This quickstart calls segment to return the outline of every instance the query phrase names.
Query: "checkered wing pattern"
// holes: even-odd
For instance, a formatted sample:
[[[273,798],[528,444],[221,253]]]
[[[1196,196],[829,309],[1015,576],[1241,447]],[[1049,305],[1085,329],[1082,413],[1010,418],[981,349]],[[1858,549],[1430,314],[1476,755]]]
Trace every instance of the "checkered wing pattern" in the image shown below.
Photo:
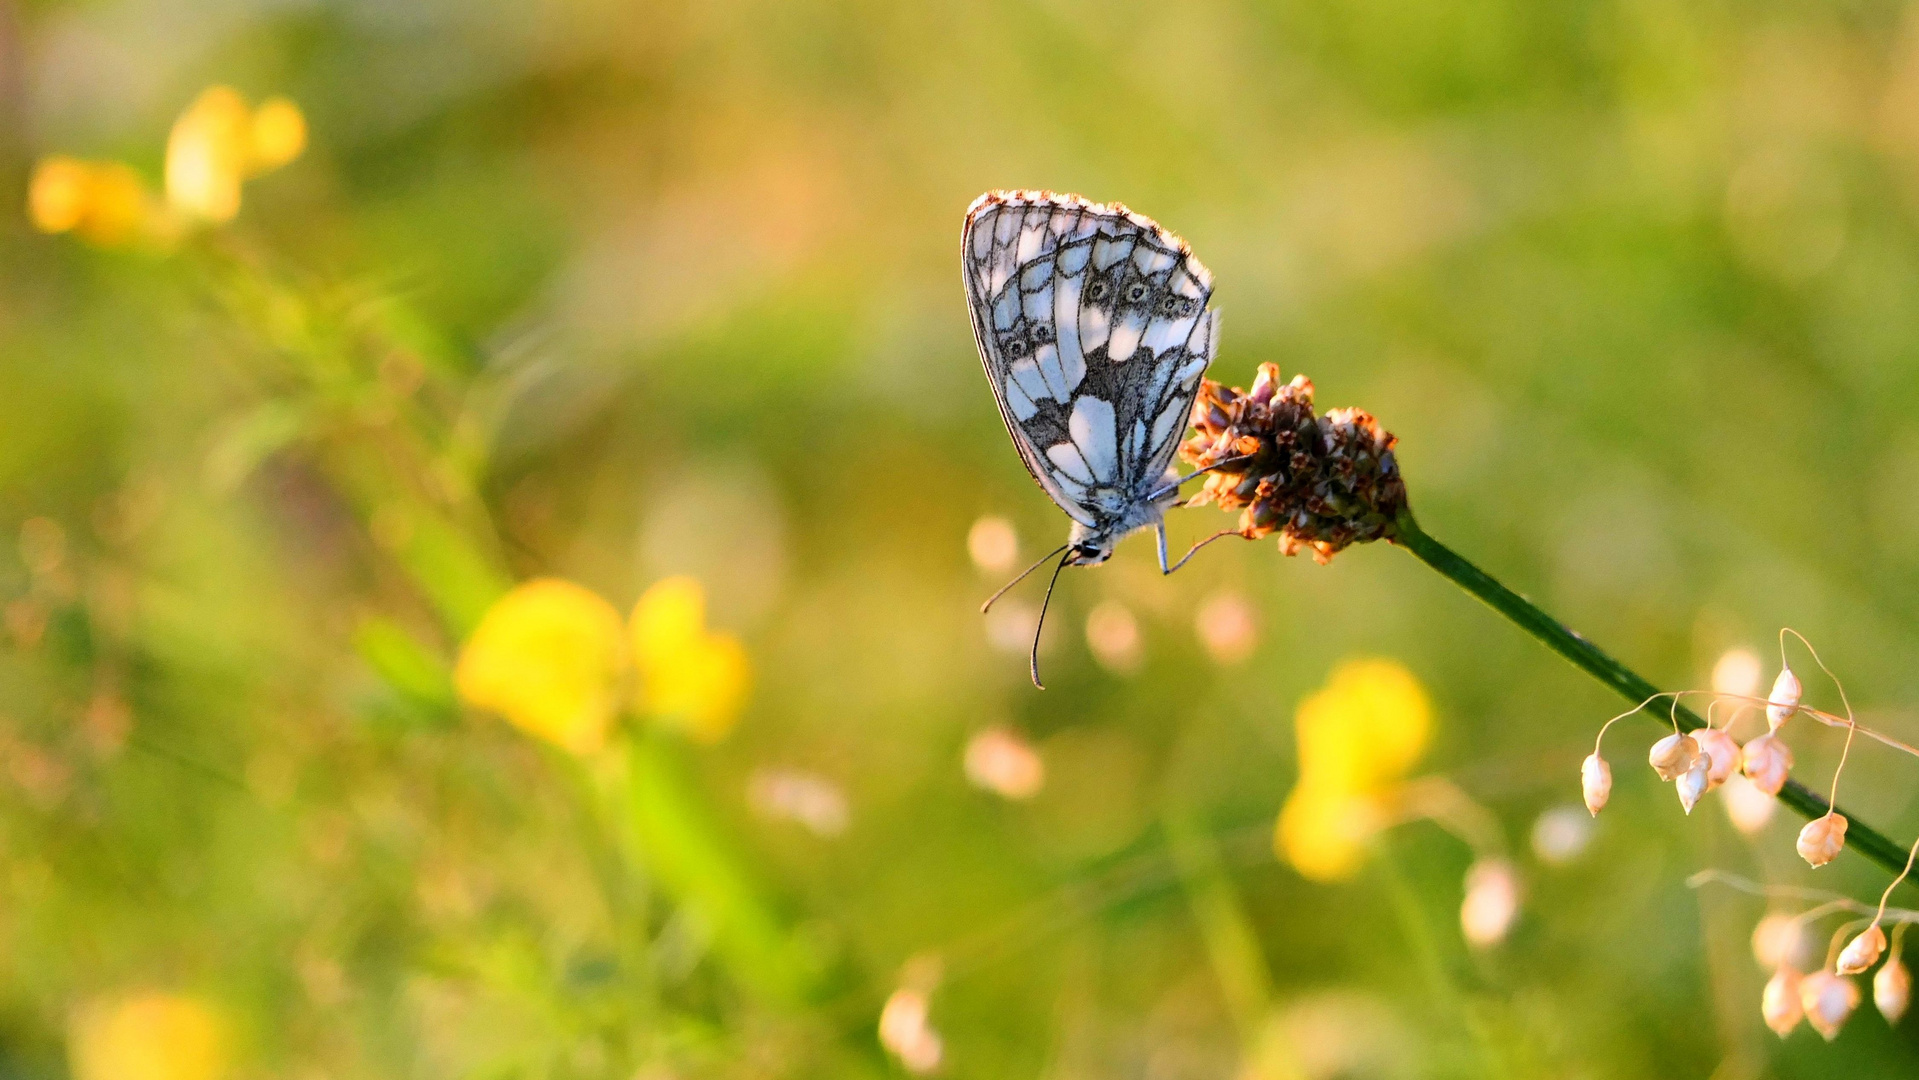
[[[965,285],[981,359],[1007,429],[1031,475],[1061,508],[1082,526],[1101,531],[1132,518],[1152,493],[1164,485],[1200,379],[1217,350],[1218,314],[1209,308],[1213,279],[1183,241],[1154,222],[1123,207],[1050,192],[1008,191],[984,194],[968,211],[962,239]]]

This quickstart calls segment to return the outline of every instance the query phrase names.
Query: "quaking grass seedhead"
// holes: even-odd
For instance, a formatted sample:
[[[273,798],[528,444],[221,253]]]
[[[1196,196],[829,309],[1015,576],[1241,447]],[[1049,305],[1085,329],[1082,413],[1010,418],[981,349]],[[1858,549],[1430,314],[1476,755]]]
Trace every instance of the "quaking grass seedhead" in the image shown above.
[[[1408,502],[1393,448],[1396,441],[1367,411],[1337,408],[1320,417],[1314,413],[1312,382],[1302,374],[1283,384],[1277,364],[1262,364],[1250,390],[1239,390],[1211,380],[1203,380],[1194,404],[1192,421],[1195,432],[1179,449],[1180,458],[1197,468],[1214,470],[1188,505],[1218,504],[1223,510],[1241,510],[1238,534],[1253,540],[1278,532],[1280,550],[1289,556],[1307,548],[1322,565],[1350,544],[1392,537],[1395,518]]]

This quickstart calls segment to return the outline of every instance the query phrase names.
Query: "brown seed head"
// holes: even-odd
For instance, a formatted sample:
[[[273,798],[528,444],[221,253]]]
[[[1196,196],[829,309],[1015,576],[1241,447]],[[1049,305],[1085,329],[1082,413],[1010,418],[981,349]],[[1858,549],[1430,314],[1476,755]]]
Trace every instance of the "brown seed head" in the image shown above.
[[[1406,493],[1393,450],[1396,439],[1363,409],[1334,409],[1321,418],[1314,413],[1312,383],[1303,375],[1281,384],[1278,366],[1263,363],[1250,390],[1241,391],[1209,380],[1203,382],[1193,406],[1194,435],[1180,447],[1180,457],[1197,468],[1217,467],[1188,505],[1218,504],[1223,510],[1241,510],[1238,532],[1250,540],[1278,533],[1281,552],[1290,555],[1309,548],[1321,564],[1350,544],[1390,537],[1396,515],[1406,506]]]

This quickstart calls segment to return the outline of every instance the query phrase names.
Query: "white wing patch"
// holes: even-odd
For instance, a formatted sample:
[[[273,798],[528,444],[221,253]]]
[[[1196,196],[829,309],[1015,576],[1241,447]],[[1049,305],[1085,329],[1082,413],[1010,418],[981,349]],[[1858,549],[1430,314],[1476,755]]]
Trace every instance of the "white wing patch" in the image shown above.
[[[1178,237],[1125,207],[1043,192],[991,192],[969,209],[962,245],[967,295],[982,360],[1014,443],[1035,480],[1090,535],[1112,538],[1158,518],[1154,494],[1162,488],[1201,374],[1216,353],[1218,322],[1210,307],[1212,276]]]

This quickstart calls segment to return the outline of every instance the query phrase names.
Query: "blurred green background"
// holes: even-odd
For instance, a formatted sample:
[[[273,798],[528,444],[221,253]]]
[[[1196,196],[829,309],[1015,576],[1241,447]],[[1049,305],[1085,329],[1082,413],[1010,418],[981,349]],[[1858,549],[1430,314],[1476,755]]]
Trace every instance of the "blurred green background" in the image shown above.
[[[1808,633],[1877,726],[1919,735],[1919,42],[1919,5],[1450,0],[1145,3],[509,3],[498,0],[0,2],[0,168],[23,208],[33,161],[54,152],[126,161],[157,187],[169,125],[210,84],[297,101],[311,128],[304,157],[249,184],[236,221],[166,246],[98,248],[0,213],[0,526],[0,600],[0,1075],[169,1078],[885,1076],[903,1068],[875,1036],[882,1005],[904,985],[926,995],[943,1074],[959,1077],[1898,1076],[1919,1064],[1915,1034],[1863,1008],[1836,1043],[1766,1031],[1748,939],[1764,901],[1684,884],[1702,866],[1876,897],[1885,875],[1852,855],[1812,875],[1793,857],[1787,814],[1747,841],[1714,804],[1687,819],[1639,761],[1651,724],[1616,726],[1614,803],[1577,857],[1539,858],[1528,839],[1541,812],[1577,801],[1577,763],[1617,701],[1401,552],[1377,544],[1320,567],[1259,544],[1221,543],[1164,581],[1139,538],[1106,567],[1065,576],[1046,637],[1044,694],[1026,683],[1020,613],[982,620],[976,604],[1008,575],[968,558],[978,519],[1008,518],[1028,559],[1063,539],[1066,522],[1023,474],[980,376],[959,283],[957,237],[966,204],[988,187],[1046,187],[1124,201],[1183,235],[1216,274],[1225,335],[1213,377],[1244,385],[1262,360],[1314,378],[1322,406],[1362,405],[1398,434],[1412,502],[1426,527],[1665,685],[1701,686],[1724,649],[1769,650],[1782,623]],[[570,578],[625,610],[667,574],[703,582],[712,626],[744,641],[755,688],[732,733],[710,744],[649,730],[611,773],[457,704],[447,673],[476,617],[510,579]],[[1457,916],[1470,850],[1429,823],[1393,829],[1350,882],[1308,883],[1273,856],[1271,822],[1295,777],[1293,706],[1351,656],[1398,659],[1432,696],[1436,737],[1424,763],[1494,811],[1525,885],[1522,912],[1503,944],[1468,948]],[[118,1000],[156,1000],[154,1028],[216,1047],[106,1068],[77,1048]],[[1897,839],[1919,828],[1910,760],[1858,753],[1841,799]],[[1044,787],[1014,800],[967,782],[968,740],[997,727],[1040,752]],[[1795,741],[1803,776],[1827,776],[1840,740],[1820,730]],[[1254,636],[1208,649],[1195,625],[1250,610]],[[1195,510],[1174,516],[1175,542],[1222,523]]]

